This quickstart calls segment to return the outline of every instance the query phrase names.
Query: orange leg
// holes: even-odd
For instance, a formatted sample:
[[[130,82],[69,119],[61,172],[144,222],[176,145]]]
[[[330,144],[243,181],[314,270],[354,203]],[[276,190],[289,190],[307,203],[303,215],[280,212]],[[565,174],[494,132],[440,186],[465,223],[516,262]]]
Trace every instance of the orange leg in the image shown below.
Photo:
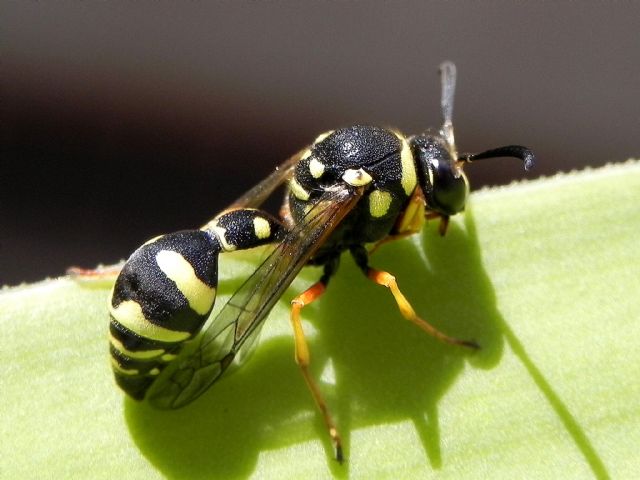
[[[418,316],[411,305],[398,287],[395,277],[387,272],[367,267],[366,273],[368,278],[378,284],[389,288],[394,297],[400,311],[404,318],[410,321],[429,334],[441,341],[449,344],[458,345],[474,349],[478,349],[479,345],[473,341],[463,340],[448,336]]]
[[[122,268],[122,264],[114,264],[116,265],[100,266],[95,269],[86,269],[78,267],[69,267],[66,272],[69,275],[79,280],[107,280],[105,281],[115,280]]]
[[[339,462],[343,462],[343,456],[341,439],[327,406],[317,385],[311,375],[308,369],[310,362],[310,354],[300,319],[300,313],[303,307],[309,304],[321,296],[324,292],[326,288],[325,283],[321,280],[302,293],[292,300],[291,323],[294,331],[295,351],[295,359],[301,370],[304,378],[318,408],[322,414],[331,439],[334,445],[336,458]]]

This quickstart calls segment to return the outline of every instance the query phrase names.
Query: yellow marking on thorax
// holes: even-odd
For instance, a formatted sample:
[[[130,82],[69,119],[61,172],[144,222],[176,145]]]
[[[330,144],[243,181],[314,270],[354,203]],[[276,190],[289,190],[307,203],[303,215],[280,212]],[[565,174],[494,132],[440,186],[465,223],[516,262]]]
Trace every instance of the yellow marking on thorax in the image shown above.
[[[321,143],[323,141],[330,135],[334,132],[334,130],[330,130],[330,131],[325,132],[317,136],[313,143],[314,145],[317,144]]]
[[[347,169],[342,176],[343,180],[350,185],[357,187],[366,185],[372,182],[372,177],[365,171],[361,168],[357,169]]]
[[[298,183],[295,177],[292,177],[289,183],[289,187],[294,196],[298,199],[302,201],[306,201],[310,199],[310,194]]]
[[[132,300],[122,301],[115,309],[109,301],[109,311],[116,321],[131,331],[145,338],[171,343],[175,343],[183,341],[190,337],[191,333],[187,332],[170,330],[156,325],[148,321],[145,317],[139,304]]]
[[[112,346],[121,353],[129,358],[141,360],[151,359],[158,356],[162,355],[165,351],[164,349],[146,350],[135,351],[129,350],[116,338],[110,334],[109,336],[109,340]]]
[[[310,160],[309,165],[309,170],[313,178],[318,179],[322,176],[325,170],[325,165],[321,162],[315,158],[314,158]]]
[[[388,211],[392,201],[392,197],[390,192],[379,190],[375,190],[370,193],[369,198],[369,210],[372,217],[377,218],[384,216]]]
[[[161,250],[156,255],[156,262],[163,273],[171,280],[175,282],[178,289],[186,298],[191,308],[200,315],[205,315],[209,312],[214,302],[216,294],[216,289],[207,285],[197,277],[192,265],[179,253],[171,250]]]
[[[405,138],[399,134],[396,134],[402,143],[401,158],[401,184],[407,196],[410,196],[414,190],[417,184],[417,176],[414,158],[409,145]]]
[[[307,148],[300,157],[298,161],[300,162],[300,161],[304,160],[310,156],[311,156],[312,152],[311,148]]]
[[[253,226],[255,235],[258,239],[262,239],[269,238],[271,234],[271,228],[269,222],[265,219],[261,217],[255,217],[253,220]]]

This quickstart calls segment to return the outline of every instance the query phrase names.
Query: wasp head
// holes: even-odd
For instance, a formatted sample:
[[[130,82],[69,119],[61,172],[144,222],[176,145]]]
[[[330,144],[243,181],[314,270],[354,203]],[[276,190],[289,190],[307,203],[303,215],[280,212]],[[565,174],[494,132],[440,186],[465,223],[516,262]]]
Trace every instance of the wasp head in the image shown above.
[[[468,181],[462,169],[462,164],[453,157],[447,142],[441,136],[432,134],[421,134],[410,139],[410,144],[418,172],[419,183],[425,198],[427,209],[444,216],[451,216],[463,210],[469,191]]]
[[[519,159],[523,162],[525,170],[530,170],[534,165],[535,157],[532,151],[524,146],[512,145],[500,147],[475,154],[467,154],[456,156],[448,141],[441,135],[433,134],[421,134],[410,139],[411,148],[415,160],[421,187],[426,201],[426,208],[442,216],[451,216],[464,210],[469,191],[469,184],[467,178],[462,169],[463,165],[481,159],[503,157],[511,157]]]

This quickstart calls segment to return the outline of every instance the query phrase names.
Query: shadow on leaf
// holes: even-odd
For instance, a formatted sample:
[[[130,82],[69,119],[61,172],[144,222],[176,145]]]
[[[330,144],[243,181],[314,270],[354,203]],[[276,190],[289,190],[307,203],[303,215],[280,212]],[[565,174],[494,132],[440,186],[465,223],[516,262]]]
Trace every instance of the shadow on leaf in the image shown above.
[[[504,322],[497,310],[492,285],[483,268],[472,216],[468,211],[464,225],[453,221],[446,238],[439,238],[436,225],[429,225],[420,236],[386,246],[372,257],[371,264],[377,268],[387,269],[397,277],[400,287],[419,314],[447,335],[476,340],[482,347],[478,353],[443,344],[427,335],[401,317],[389,292],[365,279],[348,256],[344,255],[341,267],[322,299],[305,310],[304,315],[315,327],[316,333],[310,336],[312,368],[343,436],[347,459],[344,465],[337,464],[324,426],[293,360],[293,341],[291,337],[273,337],[261,342],[251,361],[237,372],[222,380],[191,405],[176,411],[157,411],[145,404],[126,401],[125,414],[132,436],[144,455],[169,478],[229,478],[246,477],[254,471],[261,452],[321,438],[324,444],[327,461],[334,475],[345,477],[349,474],[349,451],[359,446],[350,444],[350,432],[355,429],[407,421],[413,422],[429,462],[436,469],[442,466],[440,435],[441,426],[438,419],[438,403],[468,363],[473,367],[487,369],[497,365],[503,350],[501,326]]]

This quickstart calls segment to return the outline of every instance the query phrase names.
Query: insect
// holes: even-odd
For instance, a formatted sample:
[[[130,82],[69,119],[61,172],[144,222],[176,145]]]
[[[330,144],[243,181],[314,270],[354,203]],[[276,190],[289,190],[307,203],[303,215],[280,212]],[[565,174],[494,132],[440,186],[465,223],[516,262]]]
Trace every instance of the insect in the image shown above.
[[[375,283],[389,288],[403,317],[443,342],[477,349],[476,343],[447,336],[418,316],[390,273],[370,267],[367,247],[418,232],[427,219],[440,219],[440,234],[445,234],[450,216],[463,211],[470,190],[462,165],[481,159],[510,156],[521,160],[528,171],[534,164],[534,154],[524,146],[505,146],[474,154],[458,154],[454,140],[452,113],[456,71],[451,62],[441,64],[443,126],[409,138],[392,129],[358,125],[327,132],[279,166],[275,171],[200,229],[183,231],[153,238],[135,251],[121,269],[110,299],[110,351],[115,379],[126,393],[161,408],[178,408],[188,404],[210,387],[234,363],[240,361],[254,342],[265,318],[302,268],[310,264],[324,267],[319,280],[293,299],[290,318],[294,334],[295,358],[325,423],[339,462],[343,457],[340,435],[320,390],[309,370],[310,356],[300,317],[301,309],[321,296],[338,267],[341,254],[348,250],[365,276]],[[264,244],[273,244],[272,252],[234,294],[211,321],[207,322],[216,298],[218,255],[232,250],[252,248]],[[282,185],[287,190],[278,218],[260,210],[262,203]]]

